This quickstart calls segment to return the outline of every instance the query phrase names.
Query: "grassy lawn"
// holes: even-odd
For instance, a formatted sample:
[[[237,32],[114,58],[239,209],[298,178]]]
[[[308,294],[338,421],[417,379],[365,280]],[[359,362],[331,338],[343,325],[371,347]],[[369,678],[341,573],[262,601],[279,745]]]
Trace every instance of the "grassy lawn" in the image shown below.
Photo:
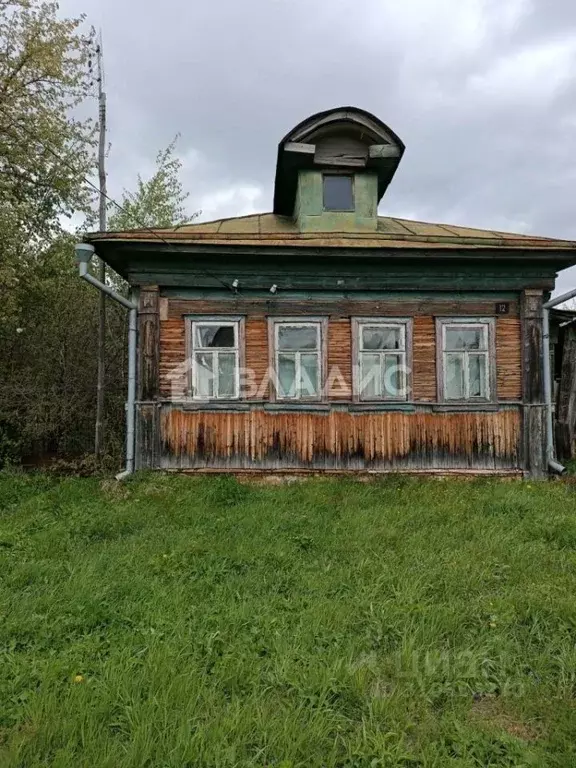
[[[230,478],[140,477],[122,485],[90,479],[61,480],[0,474],[0,766],[73,768],[312,767],[340,768],[506,766],[576,767],[576,484],[388,479],[371,484],[319,479],[282,486],[243,485]]]

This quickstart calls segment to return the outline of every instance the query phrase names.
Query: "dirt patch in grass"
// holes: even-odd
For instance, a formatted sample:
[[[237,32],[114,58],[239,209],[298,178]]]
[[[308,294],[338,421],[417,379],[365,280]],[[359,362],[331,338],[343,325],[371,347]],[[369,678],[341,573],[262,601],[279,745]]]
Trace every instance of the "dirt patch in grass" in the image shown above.
[[[541,724],[523,722],[510,708],[503,700],[495,696],[486,696],[473,702],[470,715],[471,719],[475,723],[502,730],[512,737],[520,739],[525,742],[535,742],[543,738],[543,732]]]

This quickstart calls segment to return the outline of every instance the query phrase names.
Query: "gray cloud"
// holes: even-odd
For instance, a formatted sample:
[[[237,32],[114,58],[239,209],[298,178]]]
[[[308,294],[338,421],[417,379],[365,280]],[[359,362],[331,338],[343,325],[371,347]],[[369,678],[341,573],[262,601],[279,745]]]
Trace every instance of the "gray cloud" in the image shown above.
[[[205,218],[270,209],[276,150],[279,139],[297,122],[314,111],[345,104],[354,104],[377,114],[402,137],[408,148],[396,177],[381,205],[381,212],[437,221],[576,239],[574,192],[576,185],[576,107],[574,74],[576,58],[576,6],[567,0],[319,0],[214,0],[207,2],[129,0],[65,0],[63,13],[87,12],[89,22],[103,29],[112,150],[109,163],[110,188],[115,195],[152,167],[155,152],[179,132],[191,210],[202,208]],[[576,284],[576,269],[560,276],[561,290]]]

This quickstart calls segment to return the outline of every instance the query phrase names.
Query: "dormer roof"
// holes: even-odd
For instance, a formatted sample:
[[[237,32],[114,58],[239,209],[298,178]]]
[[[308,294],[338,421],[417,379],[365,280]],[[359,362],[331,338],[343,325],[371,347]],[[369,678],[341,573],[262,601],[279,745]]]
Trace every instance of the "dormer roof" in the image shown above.
[[[312,115],[301,122],[286,135],[279,144],[276,170],[273,213],[290,217],[294,211],[299,171],[314,168],[327,169],[371,170],[378,175],[378,202],[382,198],[395,173],[405,149],[403,142],[387,125],[370,113],[354,107],[340,107]]]

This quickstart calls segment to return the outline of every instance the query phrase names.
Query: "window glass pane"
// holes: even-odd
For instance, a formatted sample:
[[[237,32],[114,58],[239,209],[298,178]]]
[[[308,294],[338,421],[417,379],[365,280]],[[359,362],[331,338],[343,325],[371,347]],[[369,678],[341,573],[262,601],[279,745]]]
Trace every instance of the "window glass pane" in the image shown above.
[[[303,327],[284,325],[278,326],[278,348],[281,350],[298,351],[303,350],[311,350],[318,349],[318,332],[319,330],[317,326],[301,326]]]
[[[483,329],[478,328],[446,327],[446,350],[474,350],[485,349]]]
[[[353,181],[351,176],[335,175],[328,174],[323,176],[324,192],[324,210],[335,211],[354,211]]]
[[[228,397],[232,398],[236,396],[236,379],[235,375],[236,367],[236,353],[220,353],[218,357],[218,397]]]
[[[318,358],[318,354],[301,354],[301,371],[300,394],[304,397],[308,397],[317,396],[319,392],[319,381]]]
[[[469,357],[469,393],[470,397],[487,397],[486,386],[486,359],[485,355],[475,355],[471,354]]]
[[[396,398],[404,397],[403,385],[402,356],[398,355],[392,355],[386,354],[383,374],[384,378],[383,385],[384,396]]]
[[[195,324],[196,333],[195,336],[195,346],[204,348],[208,347],[223,348],[235,347],[235,326],[229,325],[209,325]]]
[[[296,370],[295,355],[280,354],[278,357],[278,377],[279,393],[280,397],[294,397],[296,386]]]
[[[402,349],[402,332],[400,328],[373,327],[365,326],[362,329],[362,348],[367,350],[386,349]]]
[[[214,375],[213,371],[214,357],[213,353],[196,353],[194,358],[195,372],[195,382],[196,390],[193,394],[198,397],[210,398],[214,396]]]
[[[380,361],[380,355],[376,354],[362,353],[360,356],[360,379],[359,386],[361,397],[366,398],[375,398],[382,396],[382,379]]]
[[[445,356],[445,393],[446,399],[463,399],[465,396],[464,381],[464,359],[463,355],[457,354],[449,354]]]

